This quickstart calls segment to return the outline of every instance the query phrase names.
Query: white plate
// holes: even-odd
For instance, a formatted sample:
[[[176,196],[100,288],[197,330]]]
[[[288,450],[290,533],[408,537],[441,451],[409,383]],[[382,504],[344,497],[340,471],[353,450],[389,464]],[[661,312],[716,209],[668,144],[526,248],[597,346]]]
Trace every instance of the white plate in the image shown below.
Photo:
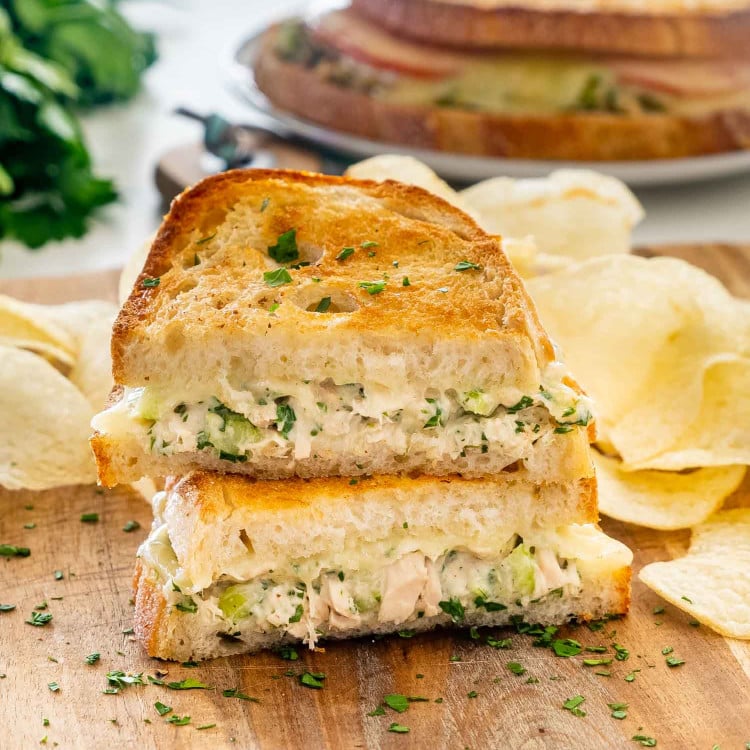
[[[258,88],[252,72],[253,63],[259,47],[260,33],[250,37],[236,50],[228,67],[231,87],[241,98],[267,119],[276,130],[305,139],[349,157],[364,158],[379,154],[391,153],[411,155],[427,164],[446,179],[462,182],[472,182],[501,175],[515,177],[539,177],[561,168],[591,169],[617,177],[629,185],[638,187],[692,183],[736,175],[750,172],[750,150],[689,158],[642,161],[618,162],[554,161],[511,159],[456,154],[370,140],[324,127],[311,121],[276,108]]]

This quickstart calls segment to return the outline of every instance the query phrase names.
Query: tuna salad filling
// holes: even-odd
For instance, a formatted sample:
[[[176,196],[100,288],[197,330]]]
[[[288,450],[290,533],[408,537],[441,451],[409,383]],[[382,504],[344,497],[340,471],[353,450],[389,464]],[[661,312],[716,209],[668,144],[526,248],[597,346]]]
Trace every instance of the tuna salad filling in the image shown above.
[[[171,389],[161,391],[156,387],[126,388],[121,400],[108,410],[96,416],[92,424],[100,433],[134,434],[146,452],[164,456],[204,450],[225,461],[242,463],[257,457],[305,459],[320,454],[340,452],[342,440],[346,441],[347,453],[365,457],[373,444],[385,442],[396,455],[420,454],[437,459],[448,456],[454,459],[471,453],[504,452],[508,464],[526,457],[536,440],[551,432],[565,434],[592,420],[590,400],[565,384],[552,368],[553,376],[535,394],[523,396],[506,406],[480,389],[467,391],[427,392],[418,397],[405,391],[396,392],[355,384],[336,385],[329,379],[322,382],[303,382],[242,391],[224,385],[218,394],[176,398]]]
[[[178,564],[164,524],[144,543],[139,554],[157,578],[171,609],[206,619],[218,627],[218,635],[241,638],[243,634],[276,633],[282,638],[299,639],[313,647],[319,637],[365,627],[371,629],[382,623],[401,624],[406,628],[423,618],[441,615],[459,625],[468,614],[499,612],[506,609],[519,614],[524,607],[551,597],[575,597],[581,592],[581,576],[575,559],[562,557],[552,546],[536,546],[515,534],[490,555],[460,546],[435,555],[416,550],[386,556],[362,554],[348,564],[329,569],[322,560],[294,560],[240,582],[226,574],[203,590],[194,591]]]

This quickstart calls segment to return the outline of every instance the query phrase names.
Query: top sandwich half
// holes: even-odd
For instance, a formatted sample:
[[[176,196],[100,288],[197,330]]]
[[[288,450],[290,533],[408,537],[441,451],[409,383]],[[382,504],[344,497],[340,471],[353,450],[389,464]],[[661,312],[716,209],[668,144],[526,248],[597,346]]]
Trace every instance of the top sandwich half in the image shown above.
[[[93,444],[102,483],[107,485],[198,468],[241,473],[266,478],[412,472],[476,476],[521,470],[534,479],[571,480],[592,474],[587,450],[590,404],[555,355],[529,298],[496,238],[486,234],[465,214],[424,190],[393,182],[379,183],[286,171],[245,170],[208,178],[176,199],[156,237],[143,270],[114,327],[112,347],[115,387],[107,410],[95,418]]]

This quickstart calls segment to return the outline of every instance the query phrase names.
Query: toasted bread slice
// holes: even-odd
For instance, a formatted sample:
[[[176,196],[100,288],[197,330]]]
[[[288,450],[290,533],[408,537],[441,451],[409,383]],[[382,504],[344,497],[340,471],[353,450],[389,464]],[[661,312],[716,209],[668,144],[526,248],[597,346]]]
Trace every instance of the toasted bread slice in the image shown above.
[[[423,76],[432,58],[432,49],[424,49],[428,57],[420,67],[409,58],[409,71],[391,69],[408,63],[400,51],[398,64],[379,59],[375,68],[335,49],[332,53],[338,67],[324,56],[297,61],[279,53],[279,45],[290,45],[283,25],[267,30],[254,65],[255,81],[274,106],[330,128],[375,141],[416,148],[478,156],[573,161],[622,161],[682,158],[750,148],[750,69],[745,65],[731,72],[726,64],[711,63],[703,73],[703,63],[690,67],[670,61],[674,69],[659,70],[658,63],[627,60],[592,60],[589,78],[584,69],[572,68],[562,87],[546,87],[544,96],[552,94],[553,103],[535,99],[528,109],[515,105],[507,110],[455,100],[454,77],[434,81]],[[535,73],[533,88],[524,84],[526,64],[518,69],[519,93],[521,99],[542,82],[553,61],[547,60]],[[622,112],[616,100],[608,101],[609,92],[617,92],[621,78],[627,79]],[[493,84],[479,77],[472,80],[472,95],[493,89]],[[393,95],[388,86],[406,76],[408,82]],[[700,81],[695,91],[684,91],[683,82]],[[611,78],[612,88],[601,82]],[[513,82],[514,76],[499,79]]]
[[[537,486],[513,477],[487,480],[375,477],[351,485],[345,478],[258,483],[243,477],[194,474],[172,483],[154,498],[155,524],[150,536],[140,549],[136,573],[136,634],[152,656],[182,660],[248,652],[301,640],[313,646],[319,638],[346,638],[405,629],[424,630],[453,622],[461,626],[506,624],[514,614],[547,624],[626,612],[629,598],[630,550],[597,530],[593,480]]]
[[[353,0],[352,4],[358,11],[397,34],[405,35],[427,43],[463,48],[470,47],[489,49],[511,48],[570,50],[657,57],[738,58],[750,55],[750,3],[745,0],[719,0],[715,2],[692,2],[688,0],[618,0],[614,2],[570,0]]]
[[[392,182],[379,183],[283,171],[246,170],[211,177],[177,198],[154,242],[144,268],[115,325],[112,343],[115,390],[112,407],[95,418],[92,443],[104,485],[202,468],[269,478],[421,472],[475,476],[521,470],[532,478],[566,481],[591,475],[587,425],[591,425],[591,406],[555,357],[532,304],[496,238],[485,234],[469,217],[426,191]]]

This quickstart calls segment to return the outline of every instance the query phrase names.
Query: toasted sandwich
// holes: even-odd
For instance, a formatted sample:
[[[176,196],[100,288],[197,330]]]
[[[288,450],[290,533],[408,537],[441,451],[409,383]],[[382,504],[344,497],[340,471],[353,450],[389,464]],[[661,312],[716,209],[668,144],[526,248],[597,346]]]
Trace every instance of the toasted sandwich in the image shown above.
[[[112,349],[115,386],[108,409],[94,418],[92,444],[104,486],[202,469],[268,478],[421,473],[476,476],[514,474],[532,481],[573,481],[593,475],[587,444],[593,435],[591,405],[554,354],[531,301],[502,250],[500,239],[486,234],[464,213],[426,191],[394,182],[380,183],[286,171],[242,170],[210,177],[176,199],[155,239],[143,269],[113,328]]]
[[[598,530],[594,480],[536,485],[516,475],[488,479],[371,477],[353,481],[343,478],[257,482],[246,477],[193,472],[154,497],[155,522],[151,534],[139,549],[135,582],[135,632],[151,656],[182,661],[250,652],[300,641],[312,647],[320,641],[407,630],[417,632],[441,626],[502,625],[518,619],[557,625],[569,619],[587,620],[627,611],[630,589],[630,550]]]
[[[493,50],[459,49],[445,42],[451,35],[460,47],[471,32],[481,36],[483,24],[441,23],[444,15],[497,15],[500,29],[517,9],[434,0],[361,0],[353,7],[304,20],[292,19],[267,30],[253,68],[258,86],[276,107],[332,128],[373,140],[423,149],[514,158],[591,161],[672,158],[744,149],[750,147],[750,67],[748,39],[750,8],[739,14],[743,24],[725,23],[732,36],[738,28],[744,57],[735,59],[695,57],[633,57],[589,25],[596,13],[570,9],[565,16],[576,19],[576,29],[591,28],[591,34],[572,34],[570,44],[559,34],[548,9],[535,6],[529,12],[538,21],[508,26],[511,43],[502,36]],[[420,14],[432,14],[433,24],[407,20]],[[659,17],[646,14],[637,17],[658,25]],[[733,48],[721,40],[715,43],[716,51]],[[693,13],[695,23],[707,23],[702,14]],[[599,40],[604,47],[586,46],[590,39]],[[535,34],[545,29],[546,46]],[[403,37],[405,33],[425,36],[417,40]],[[438,24],[445,34],[432,34]]]

